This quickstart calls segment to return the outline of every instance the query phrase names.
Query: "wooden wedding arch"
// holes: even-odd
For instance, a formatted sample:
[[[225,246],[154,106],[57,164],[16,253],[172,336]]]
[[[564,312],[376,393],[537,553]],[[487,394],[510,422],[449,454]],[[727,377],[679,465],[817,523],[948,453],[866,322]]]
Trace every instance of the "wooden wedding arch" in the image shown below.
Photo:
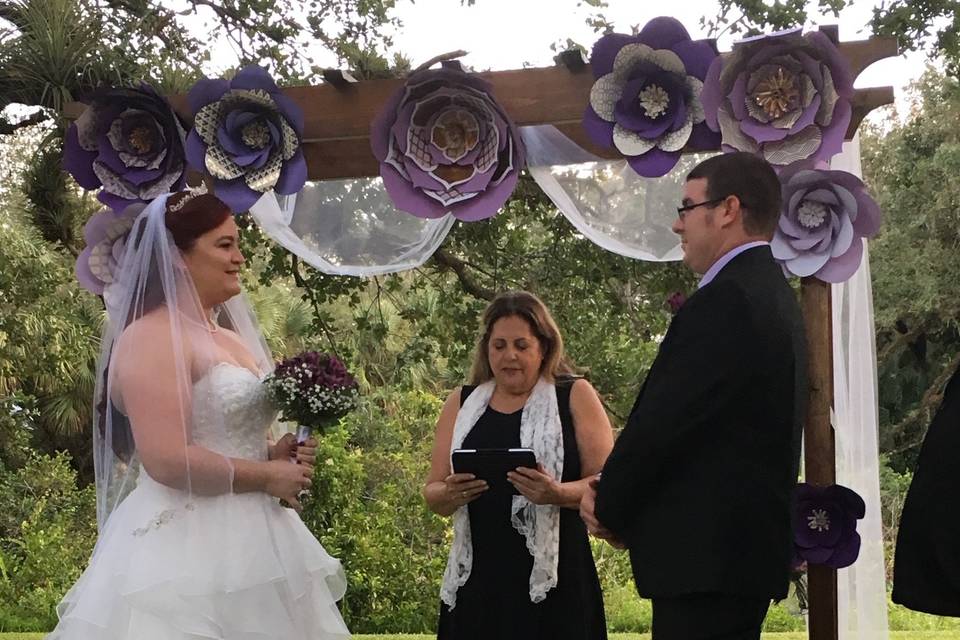
[[[372,153],[369,138],[370,124],[391,95],[404,83],[403,79],[356,81],[345,71],[327,70],[323,85],[285,88],[283,92],[300,105],[305,117],[303,148],[311,181],[376,176],[380,167]],[[478,73],[492,84],[492,91],[517,125],[552,125],[589,152],[604,158],[620,158],[619,153],[592,145],[581,128],[581,121],[594,79],[589,64],[577,50],[558,55],[560,63],[552,67]],[[834,391],[830,285],[812,277],[802,278],[800,298],[807,332],[809,359],[809,392],[807,420],[804,431],[806,481],[822,487],[836,482],[834,434],[831,418]],[[838,636],[837,570],[821,565],[810,565],[808,574],[809,636],[812,640],[836,640]],[[849,64],[854,79],[871,63],[899,54],[895,38],[876,37],[861,41],[839,42],[837,27],[819,27],[836,43]],[[893,87],[856,89],[853,101],[853,114],[845,138],[852,138],[865,116],[873,109],[894,102]],[[168,97],[175,110],[189,123],[192,119],[185,95]],[[67,114],[78,116],[84,105],[72,104]]]

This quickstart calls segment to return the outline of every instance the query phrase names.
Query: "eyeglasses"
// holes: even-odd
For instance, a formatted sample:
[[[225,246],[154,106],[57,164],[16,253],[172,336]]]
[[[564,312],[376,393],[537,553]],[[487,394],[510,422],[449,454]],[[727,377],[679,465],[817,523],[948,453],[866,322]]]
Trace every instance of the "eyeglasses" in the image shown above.
[[[724,201],[728,196],[723,197],[688,205],[677,207],[678,216],[682,222],[688,212],[696,208],[703,206],[714,206]]]

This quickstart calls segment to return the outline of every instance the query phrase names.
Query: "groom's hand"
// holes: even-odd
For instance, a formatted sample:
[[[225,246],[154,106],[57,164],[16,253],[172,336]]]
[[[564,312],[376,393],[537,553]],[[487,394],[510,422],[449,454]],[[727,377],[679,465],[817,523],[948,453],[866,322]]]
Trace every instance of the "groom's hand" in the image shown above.
[[[605,540],[614,547],[618,549],[625,549],[627,546],[614,536],[612,532],[603,527],[595,516],[595,503],[597,492],[597,488],[599,481],[599,477],[595,475],[589,482],[581,498],[580,507],[580,515],[587,527],[589,533],[595,537]]]

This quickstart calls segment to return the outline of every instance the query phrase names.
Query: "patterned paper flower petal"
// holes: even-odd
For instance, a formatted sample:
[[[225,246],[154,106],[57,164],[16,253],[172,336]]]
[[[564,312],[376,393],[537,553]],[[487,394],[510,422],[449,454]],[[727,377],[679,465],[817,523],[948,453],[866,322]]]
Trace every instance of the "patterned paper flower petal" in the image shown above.
[[[178,190],[185,184],[184,131],[182,124],[168,103],[147,84],[134,88],[113,88],[97,91],[88,99],[88,107],[68,129],[65,141],[63,166],[84,189],[101,189],[98,198],[103,202],[119,210],[134,202],[146,202],[165,192]]]
[[[702,96],[709,126],[721,134],[723,149],[758,153],[778,169],[794,165],[812,167],[839,152],[851,117],[852,81],[847,62],[830,40],[820,32],[801,34],[798,30],[752,39],[736,44],[730,54],[714,60],[707,74]]]
[[[194,125],[187,140],[187,159],[191,167],[212,176],[216,194],[235,212],[245,211],[263,195],[271,190],[284,195],[298,193],[307,179],[306,165],[300,147],[303,128],[303,112],[295,102],[283,94],[265,69],[257,66],[247,66],[229,81],[202,79],[188,93],[188,100],[194,111]]]
[[[380,171],[386,190],[397,207],[419,217],[434,218],[450,213],[462,220],[471,221],[493,216],[512,192],[524,162],[525,151],[517,130],[493,96],[487,82],[458,70],[444,68],[415,73],[388,101],[371,126],[371,148],[380,162]]]
[[[707,41],[692,41],[683,26],[673,18],[661,17],[650,21],[638,35],[607,34],[594,44],[592,67],[596,79],[590,93],[590,104],[584,115],[583,126],[591,140],[599,145],[615,148],[627,157],[631,166],[644,176],[657,177],[666,173],[675,165],[683,148],[713,148],[719,137],[710,132],[705,122],[706,114],[700,98],[704,78],[717,54],[714,43]]]
[[[851,276],[859,266],[863,251],[863,238],[870,238],[879,230],[880,216],[879,209],[860,180],[847,172],[828,170],[803,170],[791,169],[781,173],[783,210],[771,245],[774,257],[781,262],[787,272],[801,277],[815,276],[827,282],[843,282]]]

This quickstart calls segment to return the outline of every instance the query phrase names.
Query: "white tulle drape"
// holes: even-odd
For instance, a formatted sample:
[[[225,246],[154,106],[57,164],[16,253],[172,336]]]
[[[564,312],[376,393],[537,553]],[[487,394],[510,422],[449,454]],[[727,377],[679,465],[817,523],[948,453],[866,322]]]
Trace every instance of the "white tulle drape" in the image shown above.
[[[308,182],[298,194],[281,198],[282,202],[272,193],[267,194],[251,207],[250,213],[264,232],[276,242],[321,272],[335,275],[368,276],[404,271],[420,266],[434,253],[446,237],[455,220],[451,215],[431,220],[422,219],[395,209],[379,177],[353,179]]]
[[[843,640],[888,640],[887,601],[879,479],[878,417],[875,333],[868,247],[865,247],[863,262],[857,272],[845,283],[832,285],[833,366],[834,372],[834,417],[837,483],[849,487],[862,496],[866,504],[866,516],[857,524],[862,543],[859,558],[853,566],[838,571],[838,595],[839,637]],[[855,137],[831,163],[831,168],[862,176],[859,137]]]
[[[379,177],[308,182],[298,195],[278,198],[269,192],[249,210],[267,236],[321,272],[338,275],[369,276],[404,271],[422,265],[439,247],[456,221],[451,215],[428,221],[397,210],[392,203]],[[671,230],[687,172],[710,153],[685,155],[672,172],[656,180],[639,177],[624,160],[604,160],[586,152],[551,125],[521,127],[521,135],[527,147],[527,165],[531,175],[559,210],[586,238],[609,251],[643,261],[679,261],[681,254],[677,236]]]
[[[551,125],[521,127],[521,135],[526,145],[528,169],[534,179],[563,215],[588,239],[611,252],[644,261],[674,261],[682,257],[678,238],[671,229],[682,194],[682,188],[687,174],[697,163],[713,154],[686,154],[671,172],[659,179],[644,178],[635,173],[625,160],[605,160],[589,154]]]

